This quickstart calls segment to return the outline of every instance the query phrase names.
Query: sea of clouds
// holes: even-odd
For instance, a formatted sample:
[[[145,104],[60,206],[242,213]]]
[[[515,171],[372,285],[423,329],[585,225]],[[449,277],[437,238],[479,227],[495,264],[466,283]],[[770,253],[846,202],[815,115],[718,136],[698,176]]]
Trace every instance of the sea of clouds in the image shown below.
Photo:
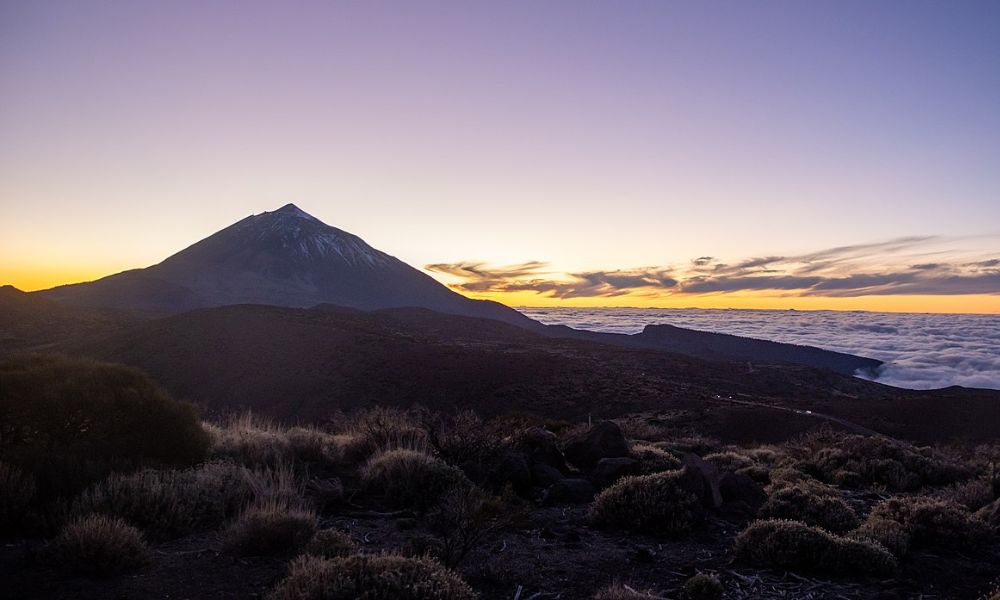
[[[886,364],[874,379],[881,383],[913,389],[929,389],[958,385],[968,387],[1000,389],[1000,315],[925,314],[848,311],[794,311],[756,310],[603,308],[599,309],[555,308],[519,308],[526,315],[548,324],[563,324],[576,328],[629,334],[639,332],[648,324],[669,324],[681,327],[812,346],[883,360]]]

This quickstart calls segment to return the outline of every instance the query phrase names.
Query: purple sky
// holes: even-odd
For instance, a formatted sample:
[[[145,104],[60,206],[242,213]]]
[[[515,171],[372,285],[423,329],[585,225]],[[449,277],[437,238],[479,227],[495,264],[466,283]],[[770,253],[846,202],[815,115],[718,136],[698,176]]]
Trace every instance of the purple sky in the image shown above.
[[[968,256],[984,260],[1000,250],[1000,3],[996,2],[226,2],[66,2],[9,0],[0,4],[0,280],[31,287],[149,264],[243,216],[291,202],[417,266],[472,260],[501,265],[544,260],[558,273],[675,265],[700,256],[722,257],[732,263],[752,256],[795,256],[831,247],[926,235],[944,236]]]

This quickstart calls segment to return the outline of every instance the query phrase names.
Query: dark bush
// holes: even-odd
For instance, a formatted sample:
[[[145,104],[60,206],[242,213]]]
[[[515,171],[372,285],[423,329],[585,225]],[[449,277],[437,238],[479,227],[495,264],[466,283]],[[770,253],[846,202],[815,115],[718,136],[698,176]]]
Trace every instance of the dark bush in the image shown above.
[[[107,576],[136,569],[149,562],[149,550],[140,532],[120,519],[99,515],[91,515],[70,523],[50,544],[45,553],[46,560],[56,566],[75,572],[94,575]]]
[[[202,429],[193,405],[173,400],[140,371],[131,368],[88,360],[53,356],[32,355],[14,357],[0,363],[0,451],[6,461],[34,475],[40,500],[69,496],[116,470],[131,470],[141,466],[188,466],[203,459],[209,446],[209,435]]]
[[[984,525],[972,518],[972,515],[959,505],[949,501],[919,496],[917,497],[891,498],[876,505],[872,510],[866,522],[874,525],[881,521],[890,521],[900,524],[908,535],[908,541],[915,546],[932,546],[944,544],[960,544],[974,541],[987,533]]]
[[[314,512],[302,507],[280,501],[269,501],[249,507],[228,528],[225,534],[226,546],[236,554],[255,556],[276,556],[293,554],[304,547],[312,538],[316,530],[317,518]]]
[[[896,568],[896,560],[888,551],[877,543],[844,538],[796,521],[771,519],[754,522],[737,536],[735,548],[738,559],[755,566],[783,568],[794,570],[817,571],[844,574],[863,574],[882,575],[892,573]]]
[[[358,544],[353,540],[349,534],[335,529],[324,529],[317,532],[309,543],[304,547],[304,552],[313,555],[326,558],[334,558],[352,555],[357,553],[359,549]]]
[[[363,473],[364,484],[369,491],[378,494],[387,505],[425,510],[435,505],[444,494],[458,487],[472,485],[461,470],[427,454],[414,450],[396,449],[381,452],[372,457],[366,466]]]
[[[703,573],[698,573],[687,580],[684,584],[682,590],[682,597],[685,600],[721,600],[725,591],[725,589],[717,576]]]
[[[35,494],[35,484],[33,479],[15,466],[0,461],[0,534],[10,533],[18,529]]]
[[[433,560],[426,558],[410,558],[391,555],[358,555],[329,559],[308,555],[299,558],[292,562],[289,575],[267,595],[270,600],[409,600],[474,600],[478,596],[462,579]]]
[[[625,477],[599,494],[590,509],[590,519],[596,525],[630,530],[651,531],[663,534],[672,534],[687,531],[693,527],[700,513],[700,502],[697,496],[683,486],[684,471],[677,470],[648,475]]]
[[[839,497],[815,493],[806,486],[800,484],[780,488],[773,491],[758,513],[759,517],[796,520],[811,525],[818,526],[835,533],[842,533],[856,528],[859,524],[858,517],[846,502]]]

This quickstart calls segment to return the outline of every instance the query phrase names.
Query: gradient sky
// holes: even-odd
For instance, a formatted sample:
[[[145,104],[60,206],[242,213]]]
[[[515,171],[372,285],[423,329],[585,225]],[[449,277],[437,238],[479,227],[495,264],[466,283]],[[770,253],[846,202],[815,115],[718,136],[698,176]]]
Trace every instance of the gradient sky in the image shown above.
[[[335,225],[469,293],[519,305],[736,306],[1000,312],[1000,238],[1000,2],[277,2],[7,1],[0,3],[0,282],[32,290],[151,264],[240,218],[290,202]],[[785,277],[777,289],[746,278]],[[861,248],[831,262],[824,251]]]

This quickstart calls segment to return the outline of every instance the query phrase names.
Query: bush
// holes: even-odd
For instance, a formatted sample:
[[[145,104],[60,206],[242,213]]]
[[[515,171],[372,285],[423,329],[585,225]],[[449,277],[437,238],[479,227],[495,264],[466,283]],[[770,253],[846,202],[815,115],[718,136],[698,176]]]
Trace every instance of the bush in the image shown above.
[[[664,535],[684,532],[692,528],[699,514],[700,504],[697,496],[681,486],[685,471],[678,470],[648,475],[625,477],[599,494],[588,513],[594,525],[614,527],[631,530],[653,531]]]
[[[896,568],[896,560],[885,548],[871,541],[862,541],[841,537],[796,521],[771,519],[756,521],[737,536],[735,548],[737,558],[754,566],[783,568],[793,570],[819,571],[843,574],[863,574],[882,575],[892,573]]]
[[[377,406],[360,412],[352,416],[343,432],[353,438],[355,445],[353,449],[357,458],[367,457],[379,451],[403,448],[417,450],[426,450],[428,444],[424,430],[417,425],[418,417],[412,413],[398,408],[385,406]]]
[[[911,533],[907,528],[898,522],[877,517],[869,517],[859,528],[849,534],[852,539],[876,541],[897,557],[902,558],[909,552]]]
[[[4,460],[35,476],[39,500],[45,502],[53,498],[70,496],[113,471],[128,471],[144,466],[187,466],[203,460],[210,440],[202,428],[192,405],[173,400],[140,371],[123,366],[65,357],[33,355],[13,357],[0,363],[0,450]]]
[[[0,534],[10,533],[19,527],[35,494],[35,481],[15,466],[0,461]]]
[[[754,461],[745,455],[736,452],[728,451],[708,454],[703,459],[715,466],[720,473],[731,472],[735,472],[741,469],[755,466]]]
[[[91,515],[70,523],[51,543],[46,550],[46,558],[51,562],[61,567],[80,573],[107,576],[136,569],[149,562],[149,550],[140,531],[121,520],[100,515]]]
[[[904,498],[891,498],[876,505],[872,510],[867,521],[875,525],[880,521],[890,521],[898,523],[907,532],[909,540],[914,545],[934,546],[940,544],[958,544],[973,541],[985,533],[983,525],[975,521],[969,513],[953,502],[926,497],[908,497]]]
[[[428,444],[442,460],[461,469],[469,479],[482,487],[497,490],[503,485],[503,477],[498,475],[503,469],[505,461],[513,450],[513,442],[510,436],[505,434],[500,423],[483,421],[473,412],[465,411],[450,418],[446,418],[423,411],[421,415],[421,424]]]
[[[682,597],[686,600],[720,600],[726,590],[717,576],[702,573],[698,573],[687,580],[684,584],[682,590]]]
[[[79,496],[73,504],[72,513],[78,515],[97,513],[123,518],[158,538],[182,535],[198,530],[214,528],[233,516],[258,494],[261,476],[231,463],[215,462],[182,471],[145,470],[129,474],[113,474]]]
[[[380,452],[371,458],[364,469],[363,478],[366,488],[379,494],[386,504],[398,507],[406,507],[424,510],[436,504],[444,493],[455,488],[472,485],[460,470],[422,452],[405,449],[395,449]]]
[[[429,558],[409,558],[391,555],[355,555],[347,557],[328,559],[306,555],[292,562],[289,575],[274,588],[267,597],[272,600],[472,600],[478,597],[470,587],[455,574]]]
[[[315,533],[317,522],[316,514],[312,511],[286,502],[270,500],[262,503],[256,504],[244,511],[228,528],[225,534],[226,547],[239,555],[264,556],[290,555],[303,548]]]
[[[489,494],[474,486],[461,486],[444,494],[437,506],[428,513],[426,521],[430,530],[437,538],[440,559],[448,566],[455,566],[461,563],[471,551],[480,546],[494,534],[510,523],[517,512],[509,503]]]
[[[593,596],[593,600],[648,600],[656,597],[649,592],[642,592],[624,584],[616,583],[601,589]]]
[[[285,464],[295,461],[319,463],[335,463],[340,460],[342,452],[338,436],[310,427],[298,427],[286,428],[268,419],[259,417],[247,412],[233,419],[222,426],[208,426],[212,439],[211,454],[216,457],[229,459],[249,466]]]
[[[682,465],[681,461],[668,451],[658,447],[646,444],[633,444],[631,448],[631,453],[633,457],[640,461],[640,467],[643,473],[648,474],[679,469]]]
[[[897,491],[917,490],[925,486],[939,486],[967,479],[972,475],[972,469],[931,448],[918,448],[901,441],[873,436],[830,434],[826,433],[809,438],[804,441],[802,467],[829,482],[835,481],[840,471],[840,479],[851,478],[870,485],[880,486]]]
[[[348,556],[357,553],[359,548],[357,543],[346,533],[333,529],[324,529],[317,532],[309,543],[304,548],[304,553],[326,558],[334,558]]]
[[[759,511],[757,516],[765,518],[790,519],[800,521],[810,525],[818,526],[835,533],[842,533],[856,528],[859,524],[858,517],[846,502],[840,497],[818,494],[803,485],[799,484],[774,490]]]

